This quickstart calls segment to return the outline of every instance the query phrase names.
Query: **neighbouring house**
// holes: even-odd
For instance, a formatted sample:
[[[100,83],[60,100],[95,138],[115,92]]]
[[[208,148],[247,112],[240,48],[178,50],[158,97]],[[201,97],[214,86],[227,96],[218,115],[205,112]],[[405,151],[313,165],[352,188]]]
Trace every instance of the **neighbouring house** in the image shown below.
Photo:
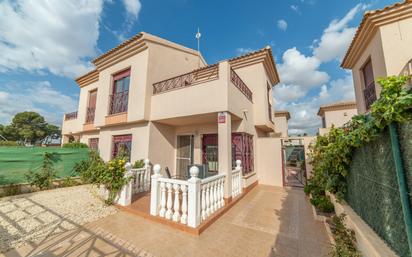
[[[329,132],[332,126],[337,127],[342,127],[346,123],[350,121],[352,117],[358,114],[356,103],[357,102],[351,101],[347,102],[342,102],[325,105],[321,106],[318,111],[317,115],[321,117],[322,121],[322,127],[318,130],[319,135],[324,135]]]
[[[381,89],[376,82],[377,78],[395,75],[412,75],[412,0],[406,0],[403,2],[394,4],[386,7],[380,10],[369,11],[365,13],[351,44],[342,62],[341,67],[352,70],[354,83],[357,107],[360,114],[369,112],[371,104],[379,97]]]
[[[137,160],[148,159],[151,164],[156,164],[152,171],[133,170],[136,176],[144,176],[143,180],[135,179],[130,192],[122,193],[121,205],[130,205],[131,197],[137,189],[148,190],[146,186],[141,186],[144,180],[151,184],[150,214],[172,220],[170,206],[178,209],[177,216],[173,215],[173,220],[195,228],[215,211],[257,183],[282,186],[282,147],[280,138],[270,137],[278,125],[287,136],[285,125],[276,124],[273,106],[272,89],[280,81],[270,46],[239,57],[208,65],[199,52],[144,32],[142,32],[93,60],[94,70],[76,79],[80,89],[79,107],[76,112],[65,114],[62,128],[63,142],[73,139],[87,144],[98,151],[106,162],[122,152],[128,155],[132,163]],[[202,181],[192,187],[188,185],[193,175]],[[189,171],[195,165],[198,169],[198,175]],[[171,193],[177,197],[171,206]],[[147,179],[154,172],[155,180]],[[204,205],[211,206],[205,214]]]
[[[288,121],[290,118],[290,113],[287,111],[284,110],[280,111],[275,111],[274,118],[275,127],[275,131],[274,135],[280,137],[288,137]]]

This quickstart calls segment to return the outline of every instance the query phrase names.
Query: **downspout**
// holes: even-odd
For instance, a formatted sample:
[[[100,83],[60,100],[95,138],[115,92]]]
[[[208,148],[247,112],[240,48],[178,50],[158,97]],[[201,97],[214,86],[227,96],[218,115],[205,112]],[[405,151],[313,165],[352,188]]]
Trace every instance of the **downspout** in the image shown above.
[[[399,190],[401,201],[404,220],[406,230],[410,256],[412,256],[412,219],[411,208],[408,195],[408,191],[405,176],[401,155],[396,123],[392,122],[389,126],[392,153],[394,158],[395,166],[399,188]]]

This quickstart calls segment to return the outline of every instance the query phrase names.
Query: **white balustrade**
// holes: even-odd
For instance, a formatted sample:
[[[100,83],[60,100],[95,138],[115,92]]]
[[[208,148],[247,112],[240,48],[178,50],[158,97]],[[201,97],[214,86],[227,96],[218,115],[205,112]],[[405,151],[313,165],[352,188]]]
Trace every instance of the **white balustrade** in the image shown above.
[[[218,210],[224,206],[223,191],[224,190],[225,176],[224,174],[220,174],[201,180],[201,213],[201,220],[203,221],[205,220]]]
[[[150,211],[151,215],[157,216],[195,228],[225,205],[224,196],[225,174],[217,175],[203,179],[198,179],[199,170],[196,166],[190,167],[190,174],[191,178],[188,180],[182,180],[165,178],[160,175],[161,168],[159,164],[153,167],[154,173],[151,178],[151,204]]]
[[[242,178],[242,174],[241,161],[237,159],[235,168],[232,172],[232,198],[234,198],[241,194],[242,190],[242,184],[241,186]]]
[[[133,175],[132,184],[132,188],[133,194],[143,192],[149,191],[150,189],[150,178],[151,170],[150,163],[148,159],[147,158],[144,162],[145,164],[143,168],[133,169],[131,169],[132,175]]]

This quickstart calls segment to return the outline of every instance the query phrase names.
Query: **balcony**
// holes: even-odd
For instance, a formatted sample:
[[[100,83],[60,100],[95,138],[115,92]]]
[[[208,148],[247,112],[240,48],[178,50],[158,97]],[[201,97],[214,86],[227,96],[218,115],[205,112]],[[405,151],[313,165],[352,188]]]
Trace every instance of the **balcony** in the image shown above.
[[[363,89],[365,104],[366,110],[370,110],[371,105],[377,100],[375,86],[374,82],[366,86],[364,90]]]
[[[192,71],[192,72],[181,75],[153,84],[153,95],[169,91],[186,87],[192,86],[212,80],[219,78],[219,69],[218,64],[214,64],[216,65],[212,65]]]
[[[234,70],[231,67],[230,72],[230,77],[232,82],[245,96],[248,100],[252,102],[252,92]]]
[[[117,93],[116,93],[109,96],[109,115],[117,114],[120,113],[127,112],[128,106],[128,97],[129,91],[125,91]]]
[[[94,122],[95,114],[95,107],[88,107],[86,111],[86,118],[85,122],[88,123],[92,123]]]
[[[70,120],[77,119],[78,114],[77,110],[76,112],[66,113],[64,116],[64,120],[66,121]]]
[[[230,66],[229,62],[221,62],[221,63],[209,66],[153,84],[153,94],[151,104],[151,119],[159,121],[165,119],[226,111],[228,111],[238,117],[243,117],[243,111],[246,109],[252,109],[252,92],[246,84]]]

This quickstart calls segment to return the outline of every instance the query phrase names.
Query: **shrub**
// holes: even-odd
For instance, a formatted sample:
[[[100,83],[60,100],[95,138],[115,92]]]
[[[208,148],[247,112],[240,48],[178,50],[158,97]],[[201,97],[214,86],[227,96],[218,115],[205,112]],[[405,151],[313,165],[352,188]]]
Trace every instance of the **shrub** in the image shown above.
[[[92,150],[92,151],[89,152],[89,158],[76,163],[73,169],[73,173],[80,176],[82,181],[85,183],[89,183],[94,184],[98,181],[98,178],[99,170],[105,165],[98,152]]]
[[[19,146],[19,144],[15,141],[0,141],[0,147],[3,146],[8,146],[6,147],[11,146]]]
[[[344,221],[346,217],[345,213],[340,215],[333,217],[330,225],[335,241],[332,252],[330,254],[331,257],[361,257],[361,255],[356,248],[356,239],[354,231],[346,228]]]
[[[310,187],[305,190],[313,194],[314,188],[319,188],[320,191],[328,191],[336,195],[337,199],[340,200],[345,196],[347,184],[346,181],[351,163],[353,150],[374,139],[386,127],[393,122],[401,123],[412,118],[411,105],[412,107],[412,93],[403,86],[409,77],[403,76],[396,77],[395,76],[377,80],[382,87],[380,98],[372,104],[372,110],[370,115],[358,115],[353,117],[351,121],[342,128],[332,128],[329,133],[323,136],[318,136],[314,144],[310,145],[310,153],[311,163],[313,167],[313,175],[309,180]]]
[[[125,185],[129,182],[130,178],[125,178],[126,169],[125,168],[126,160],[120,157],[118,157],[106,163],[102,160],[97,152],[91,151],[89,155],[89,159],[81,161],[75,165],[74,170],[77,174],[79,174],[83,182],[93,184],[99,186],[104,186],[109,193],[108,199],[106,201],[107,204],[112,204],[120,191],[123,187]]]
[[[116,158],[108,162],[104,168],[99,169],[98,179],[98,183],[103,186],[109,191],[109,195],[106,201],[107,204],[112,204],[120,191],[123,187],[125,185],[129,182],[130,178],[125,178],[126,171],[125,166],[126,161],[120,158]]]
[[[41,190],[48,189],[49,189],[53,186],[53,182],[56,177],[56,173],[53,167],[53,153],[51,153],[45,152],[43,156],[43,161],[41,169],[39,172],[35,172],[31,169],[26,175],[26,177],[29,182],[32,186],[35,186]]]
[[[63,146],[61,147],[66,148],[88,148],[88,145],[83,143],[77,142],[72,142],[68,143],[63,144]]]
[[[144,168],[145,164],[143,159],[135,161],[134,166],[133,164],[133,168],[137,169],[142,168]]]
[[[60,182],[59,186],[62,187],[70,187],[80,185],[80,183],[71,177],[67,177],[65,178]]]
[[[11,184],[6,187],[2,196],[12,196],[20,194],[21,192],[20,186],[15,184]]]

